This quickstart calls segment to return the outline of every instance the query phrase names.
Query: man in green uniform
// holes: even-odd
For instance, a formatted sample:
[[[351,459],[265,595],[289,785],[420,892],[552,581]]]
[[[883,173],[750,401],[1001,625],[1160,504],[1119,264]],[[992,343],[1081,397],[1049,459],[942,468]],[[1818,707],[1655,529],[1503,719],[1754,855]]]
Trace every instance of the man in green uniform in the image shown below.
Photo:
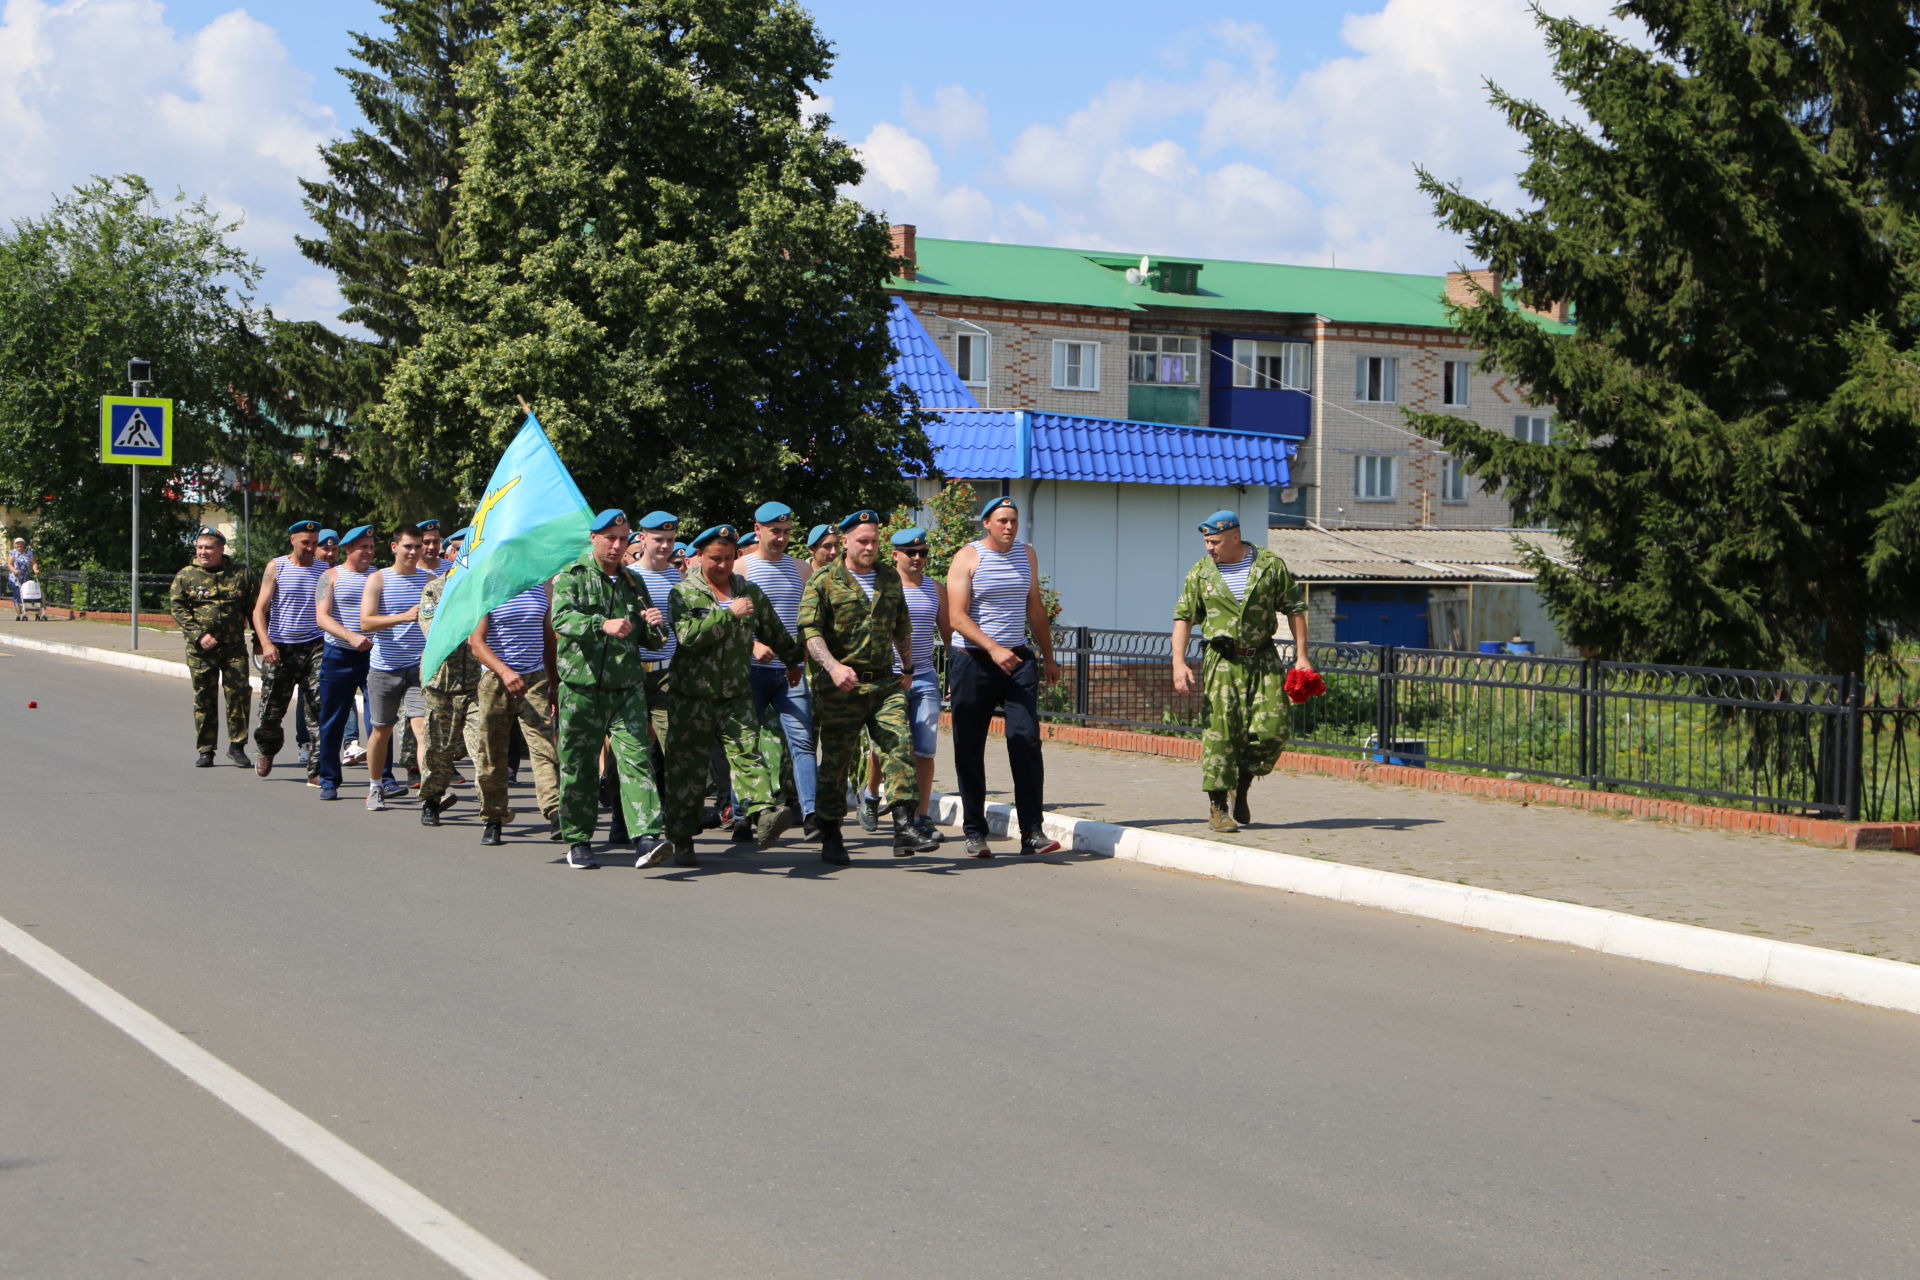
[[[1202,781],[1209,800],[1209,827],[1230,833],[1251,820],[1247,797],[1252,779],[1271,773],[1288,735],[1289,705],[1284,689],[1286,672],[1274,641],[1278,616],[1286,616],[1294,644],[1295,670],[1313,671],[1307,652],[1307,620],[1304,593],[1279,557],[1242,539],[1237,514],[1221,509],[1199,525],[1207,554],[1189,571],[1173,613],[1172,652],[1174,689],[1192,693],[1196,676],[1185,660],[1193,628],[1200,625],[1206,638],[1202,680],[1207,713],[1202,739]],[[1226,803],[1229,790],[1234,793],[1231,814]]]
[[[644,582],[626,571],[625,554],[631,530],[623,510],[599,511],[591,524],[591,548],[552,580],[552,617],[559,682],[556,704],[560,801],[557,817],[562,841],[570,847],[565,862],[575,868],[595,868],[591,844],[598,818],[599,762],[602,742],[611,742],[629,831],[641,833],[659,829],[659,798],[648,759],[645,666],[638,651],[660,646],[666,614],[648,600]],[[643,835],[636,839],[637,865],[657,865],[669,852],[664,843]]]
[[[756,847],[770,848],[782,828],[752,706],[748,674],[756,639],[788,666],[803,662],[803,649],[777,617],[765,591],[732,570],[738,550],[738,532],[729,524],[704,529],[692,542],[687,574],[673,590],[671,608],[677,643],[673,661],[672,698],[666,754],[668,775],[664,831],[685,865],[690,857],[711,772],[711,751],[716,739],[725,747],[736,805],[751,817]]]
[[[191,678],[198,753],[196,767],[212,766],[216,742],[216,689],[224,684],[229,759],[240,768],[254,767],[245,750],[251,699],[246,638],[257,587],[248,568],[226,558],[226,537],[213,527],[202,527],[195,539],[195,562],[177,573],[170,588],[171,612],[186,642],[186,662]]]
[[[454,776],[454,765],[464,745],[475,761],[480,759],[478,716],[476,712],[476,698],[482,667],[468,645],[461,644],[451,651],[423,689],[426,711],[425,778],[419,793],[421,825],[440,826],[440,815],[458,799],[449,789]],[[448,579],[443,572],[422,589],[419,620],[423,633],[429,633]],[[447,540],[446,562],[457,563],[460,545],[471,531],[462,528]]]
[[[865,729],[881,759],[886,796],[892,819],[894,856],[903,858],[935,847],[912,828],[917,792],[907,714],[907,689],[914,677],[911,620],[899,574],[892,565],[879,563],[879,514],[862,509],[839,521],[843,557],[810,576],[799,607],[799,635],[816,667],[812,685],[815,725],[820,739],[820,785],[816,799],[823,861],[843,865],[850,861],[840,831],[846,812],[845,783],[859,755],[861,733]]]

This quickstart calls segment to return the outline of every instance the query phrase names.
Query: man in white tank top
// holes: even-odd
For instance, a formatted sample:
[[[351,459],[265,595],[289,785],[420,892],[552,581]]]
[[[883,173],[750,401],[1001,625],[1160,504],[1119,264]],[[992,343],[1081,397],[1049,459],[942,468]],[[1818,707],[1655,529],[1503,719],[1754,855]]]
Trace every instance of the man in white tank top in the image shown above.
[[[948,572],[948,614],[953,627],[950,686],[955,774],[962,800],[963,832],[969,857],[992,858],[985,817],[985,752],[990,722],[996,712],[1002,712],[1023,856],[1054,852],[1060,846],[1042,830],[1044,774],[1036,697],[1043,674],[1048,683],[1058,679],[1049,620],[1039,589],[1040,572],[1035,548],[1018,540],[1019,512],[1011,497],[989,499],[979,515],[984,537],[957,552]]]
[[[327,567],[317,560],[319,522],[301,519],[288,527],[290,551],[267,565],[253,612],[255,632],[260,641],[263,668],[259,718],[255,727],[256,774],[266,778],[285,739],[284,718],[299,689],[307,695],[304,703],[294,708],[310,740],[316,737],[322,633],[314,614],[315,589]],[[308,779],[317,785],[318,760],[308,757]]]
[[[815,814],[816,765],[812,702],[802,666],[786,666],[768,645],[755,640],[749,680],[754,714],[761,725],[761,750],[776,781],[790,765],[794,793],[790,797],[791,808],[784,805],[777,810],[776,833],[799,821],[809,837],[818,829]],[[807,576],[800,563],[786,553],[792,534],[792,508],[772,500],[757,507],[752,547],[743,538],[735,570],[766,593],[777,617],[797,645],[800,598]]]

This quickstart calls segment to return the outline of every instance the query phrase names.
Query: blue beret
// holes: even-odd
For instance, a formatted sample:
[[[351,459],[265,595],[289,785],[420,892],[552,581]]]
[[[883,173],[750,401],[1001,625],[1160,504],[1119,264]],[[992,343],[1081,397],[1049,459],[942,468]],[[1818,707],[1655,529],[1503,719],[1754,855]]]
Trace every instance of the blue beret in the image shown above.
[[[674,552],[679,555],[686,556],[691,554],[692,549],[687,543],[679,542],[674,543]]]
[[[196,540],[201,537],[210,537],[216,539],[223,545],[227,542],[226,536],[217,528],[210,526],[201,526],[195,535]]]
[[[790,507],[777,501],[770,501],[760,505],[754,512],[754,520],[758,523],[771,523],[782,518],[791,517],[793,513]]]
[[[741,550],[758,544],[758,537],[756,532],[749,532],[738,539],[737,545]]]
[[[928,536],[927,530],[917,526],[899,531],[891,535],[890,542],[893,547],[902,549],[913,548],[925,548]]]
[[[1230,510],[1221,509],[1196,526],[1201,534],[1217,534],[1240,528],[1240,520],[1236,513]]]
[[[1003,507],[1009,508],[1018,513],[1018,506],[1009,496],[999,496],[990,499],[982,508],[977,518],[981,522],[986,521],[994,512]]]
[[[805,544],[809,549],[816,547],[823,538],[833,531],[833,526],[823,523],[814,526],[807,536]]]
[[[456,531],[447,537],[446,541],[451,542],[463,542],[472,536],[473,530],[471,526],[466,526]]]
[[[629,546],[635,545],[642,540],[642,531],[635,531],[629,534],[627,542]]]
[[[598,533],[606,530],[615,522],[624,521],[626,513],[621,509],[605,509],[595,515],[590,525],[590,532]]]
[[[689,551],[696,551],[702,548],[709,542],[717,540],[737,542],[738,536],[734,526],[723,524],[710,527],[695,536],[689,547]]]
[[[431,530],[438,531],[441,523],[438,518],[430,518],[415,522],[415,527],[423,532]]]
[[[331,542],[338,543],[340,535],[337,531],[329,528],[324,528],[319,531],[318,541],[323,544]]]
[[[318,532],[321,527],[316,520],[300,520],[291,524],[286,530],[289,535],[307,532]]]
[[[668,512],[656,510],[642,517],[638,523],[637,528],[643,530],[675,532],[678,518]]]
[[[879,514],[871,509],[862,509],[845,515],[838,523],[838,528],[844,533],[861,524],[868,523],[878,524],[880,520]]]
[[[363,524],[349,529],[341,538],[342,545],[349,544],[374,533],[374,526],[370,524]]]

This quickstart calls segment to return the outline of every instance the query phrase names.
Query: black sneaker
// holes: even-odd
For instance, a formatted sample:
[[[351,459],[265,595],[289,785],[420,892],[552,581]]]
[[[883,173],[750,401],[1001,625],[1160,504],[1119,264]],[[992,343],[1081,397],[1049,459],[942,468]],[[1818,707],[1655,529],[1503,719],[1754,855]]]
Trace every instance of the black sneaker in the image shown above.
[[[1036,856],[1050,854],[1060,850],[1062,846],[1060,842],[1051,838],[1039,831],[1025,833],[1022,837],[1020,851],[1021,856]]]
[[[643,836],[634,841],[636,857],[634,865],[638,870],[664,865],[674,853],[674,845],[660,837]]]
[[[483,825],[480,843],[485,846],[499,846],[502,842],[502,834],[501,823],[497,821],[487,821]]]
[[[244,746],[239,744],[230,745],[226,756],[234,766],[246,769],[255,768],[254,763],[248,756]]]
[[[210,749],[198,752],[194,767],[204,768],[211,767],[214,763],[215,752]]]
[[[582,843],[570,846],[565,860],[566,866],[576,869],[597,869],[598,865],[593,857],[590,845]]]
[[[806,839],[814,839],[818,837],[821,827],[817,815],[809,813],[805,817],[802,824],[802,836]]]
[[[432,802],[422,802],[419,811],[419,821],[422,826],[431,827],[437,827],[441,825],[438,810]]]
[[[970,834],[965,837],[965,848],[966,856],[978,859],[992,859],[994,855],[989,845],[988,838],[984,835],[974,835]]]
[[[931,819],[930,815],[921,815],[914,821],[914,829],[924,843],[921,852],[930,852],[942,846],[944,838]]]

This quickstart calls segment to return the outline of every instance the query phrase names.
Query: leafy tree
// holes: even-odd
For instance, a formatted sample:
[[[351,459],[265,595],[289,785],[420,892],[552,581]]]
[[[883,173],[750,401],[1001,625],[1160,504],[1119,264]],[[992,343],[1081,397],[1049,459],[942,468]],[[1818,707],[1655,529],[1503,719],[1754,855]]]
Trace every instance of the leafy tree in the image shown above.
[[[343,335],[317,323],[284,324],[275,331],[275,362],[296,392],[303,425],[352,452],[355,472],[386,519],[415,518],[450,506],[453,491],[446,475],[429,460],[395,449],[381,432],[352,429],[363,422],[400,354],[418,343],[422,326],[405,286],[413,268],[442,266],[451,242],[461,137],[472,115],[472,103],[459,87],[459,70],[493,28],[496,6],[476,0],[382,0],[386,35],[353,34],[357,66],[341,69],[367,126],[321,149],[328,176],[320,181],[302,180],[305,206],[322,234],[296,239],[306,257],[336,274],[347,308],[339,318],[373,336],[369,339]]]
[[[277,429],[253,393],[263,339],[246,292],[259,280],[259,266],[224,239],[233,230],[198,200],[160,200],[138,176],[83,183],[41,218],[21,220],[0,237],[0,503],[31,515],[42,565],[48,569],[87,563],[124,567],[129,562],[130,468],[98,462],[100,396],[127,394],[126,363],[133,357],[152,361],[156,380],[148,393],[174,400],[174,470],[137,466],[143,534],[157,548],[177,549],[196,519],[188,500],[227,501],[226,470],[255,441],[272,438]]]
[[[932,524],[921,526],[927,529],[929,554],[926,573],[943,580],[954,556],[961,547],[981,537],[981,526],[977,519],[982,500],[972,485],[964,481],[951,481],[944,484],[926,503]],[[896,508],[881,531],[883,542],[896,532],[916,526],[915,507],[903,503]]]
[[[1534,207],[1508,214],[1421,173],[1439,216],[1506,285],[1456,314],[1468,338],[1557,415],[1551,444],[1526,443],[1437,414],[1410,417],[1533,517],[1569,535],[1573,565],[1534,558],[1548,606],[1571,639],[1611,656],[1741,667],[1859,670],[1876,626],[1920,622],[1920,470],[1916,186],[1920,181],[1920,25],[1913,0],[1630,0],[1615,12],[1645,25],[1650,48],[1570,20],[1539,16],[1559,78],[1590,120],[1567,121],[1494,89],[1492,99],[1526,141],[1530,162],[1520,177]],[[1522,310],[1569,304],[1576,332],[1560,332]]]
[[[889,378],[884,283],[891,269],[886,227],[837,193],[862,175],[854,153],[801,107],[830,66],[829,46],[792,0],[501,0],[491,58],[471,60],[461,83],[476,105],[454,201],[455,235],[444,266],[416,269],[408,287],[426,327],[419,346],[401,356],[376,418],[402,453],[431,463],[471,496],[520,422],[516,397],[528,399],[591,501],[740,517],[752,503],[775,496],[795,507],[802,524],[863,504],[889,506],[908,495],[901,470],[931,467],[925,434]]]

